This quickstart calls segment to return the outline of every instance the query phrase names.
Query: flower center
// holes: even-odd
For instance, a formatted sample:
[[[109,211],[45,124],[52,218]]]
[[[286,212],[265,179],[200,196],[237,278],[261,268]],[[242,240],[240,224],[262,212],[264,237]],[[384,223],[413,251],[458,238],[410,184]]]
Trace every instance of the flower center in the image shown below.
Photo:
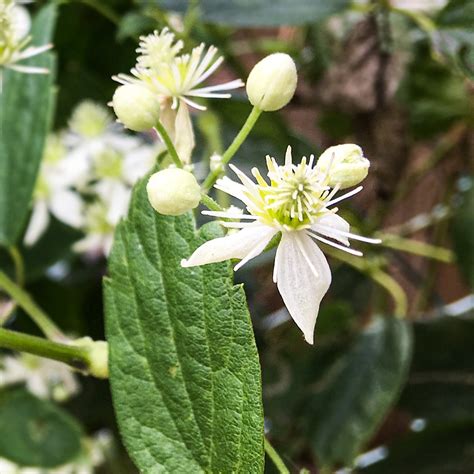
[[[122,176],[123,156],[118,152],[114,150],[110,149],[106,149],[101,153],[97,155],[94,159],[94,168],[96,173],[99,178],[119,178]]]
[[[319,217],[326,212],[326,204],[333,194],[327,184],[327,176],[312,168],[313,156],[307,165],[305,156],[297,166],[288,161],[284,166],[278,166],[273,158],[267,157],[267,165],[269,170],[267,175],[270,179],[270,185],[263,179],[258,170],[254,169],[253,173],[257,180],[261,201],[258,205],[257,215],[269,222],[277,223],[287,229],[296,230],[308,227]],[[253,208],[252,213],[257,210]]]
[[[112,121],[111,117],[107,110],[91,101],[84,101],[74,111],[69,124],[72,131],[86,138],[92,138],[97,137],[106,132],[107,128],[111,125]]]

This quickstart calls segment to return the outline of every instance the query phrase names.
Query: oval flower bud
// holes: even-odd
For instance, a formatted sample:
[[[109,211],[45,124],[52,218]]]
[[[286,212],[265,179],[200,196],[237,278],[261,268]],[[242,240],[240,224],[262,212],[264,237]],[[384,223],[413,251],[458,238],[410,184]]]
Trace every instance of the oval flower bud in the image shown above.
[[[175,216],[180,215],[198,206],[201,198],[201,192],[200,187],[195,178],[190,172],[177,168],[170,168],[154,173],[150,178],[147,185],[147,191],[149,200],[153,208],[158,212],[165,215],[171,215]]]
[[[115,112],[119,120],[129,129],[139,132],[144,132],[154,127],[158,123],[160,112],[160,103],[158,98],[152,92],[142,85],[136,84],[127,84],[117,88],[113,97],[112,104]]]
[[[275,111],[287,105],[294,95],[297,83],[297,73],[295,64],[292,58],[288,55],[284,53],[275,53],[266,57],[256,64],[249,75],[246,86],[246,90],[251,104],[264,111]]]
[[[347,188],[359,184],[367,175],[370,164],[369,160],[364,157],[362,149],[358,145],[352,144],[343,144],[330,147],[324,151],[317,161],[317,167],[322,172],[329,172],[329,186],[333,187],[339,184],[341,189]]]

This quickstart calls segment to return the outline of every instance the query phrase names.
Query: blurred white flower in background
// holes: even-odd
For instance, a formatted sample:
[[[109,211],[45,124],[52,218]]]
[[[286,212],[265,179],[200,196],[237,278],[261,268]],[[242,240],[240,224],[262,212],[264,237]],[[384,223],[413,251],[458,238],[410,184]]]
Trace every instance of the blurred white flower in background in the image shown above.
[[[201,88],[201,84],[211,76],[223,62],[223,56],[217,57],[218,49],[211,45],[207,50],[204,43],[192,49],[190,54],[179,54],[185,44],[180,40],[175,42],[175,36],[166,27],[160,32],[156,31],[152,34],[141,37],[138,52],[137,64],[131,71],[131,75],[125,74],[119,74],[112,78],[122,84],[143,84],[159,97],[161,104],[161,120],[167,132],[173,141],[181,160],[185,163],[189,163],[195,142],[193,129],[190,115],[189,106],[199,110],[206,110],[206,107],[195,102],[194,98],[230,98],[231,96],[227,91],[241,87],[245,84],[240,79]]]
[[[39,74],[49,73],[48,69],[39,67],[30,66],[18,64],[23,60],[36,56],[52,48],[51,44],[39,46],[28,46],[32,38],[28,35],[31,25],[30,16],[25,8],[17,4],[12,0],[0,0],[0,74],[2,67],[9,68],[18,72],[35,74]]]
[[[24,353],[17,356],[6,356],[0,359],[0,388],[13,384],[24,383],[28,391],[40,398],[53,399],[57,401],[63,401],[74,395],[79,391],[80,387],[76,376],[68,366],[62,363],[48,359]],[[4,473],[0,468],[0,473]]]
[[[139,135],[132,136],[125,134],[122,128],[113,123],[111,116],[105,107],[90,101],[85,101],[77,106],[73,112],[67,130],[48,138],[33,197],[32,215],[24,239],[25,245],[34,245],[45,231],[50,223],[50,214],[63,223],[84,232],[84,238],[77,242],[74,248],[77,252],[84,253],[94,256],[107,255],[112,244],[115,227],[127,212],[133,185],[153,168],[157,156],[163,146],[157,141],[151,143]]]

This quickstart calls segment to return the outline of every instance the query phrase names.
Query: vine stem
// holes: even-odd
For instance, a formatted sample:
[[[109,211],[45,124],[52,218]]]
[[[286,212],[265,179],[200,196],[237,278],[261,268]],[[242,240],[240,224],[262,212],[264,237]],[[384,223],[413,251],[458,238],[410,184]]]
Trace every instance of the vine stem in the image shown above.
[[[230,161],[247,137],[257,121],[262,111],[259,107],[254,106],[241,129],[234,139],[232,143],[224,153],[222,157],[222,164],[225,165]],[[220,172],[217,170],[209,173],[202,185],[204,192],[207,192],[213,185],[219,176]]]
[[[55,340],[67,340],[67,338],[62,332],[40,307],[36,304],[29,294],[11,280],[4,272],[0,271],[0,288],[6,293],[27,313],[48,339]]]
[[[290,474],[289,470],[284,463],[280,456],[274,448],[266,437],[264,439],[264,447],[265,451],[268,456],[272,461],[280,474]]]
[[[162,123],[158,121],[155,127],[157,131],[161,137],[166,146],[169,153],[173,161],[178,168],[183,168],[183,165],[179,157],[175,147],[170,137]]]
[[[99,13],[105,18],[116,25],[120,24],[120,16],[117,14],[102,1],[86,0],[77,0],[78,2],[88,6],[95,10]]]
[[[38,337],[29,335],[14,331],[0,328],[0,347],[6,349],[17,351],[24,352],[51,359],[65,363],[74,368],[83,371],[88,372],[91,365],[91,361],[89,355],[89,351],[82,347],[52,341]]]

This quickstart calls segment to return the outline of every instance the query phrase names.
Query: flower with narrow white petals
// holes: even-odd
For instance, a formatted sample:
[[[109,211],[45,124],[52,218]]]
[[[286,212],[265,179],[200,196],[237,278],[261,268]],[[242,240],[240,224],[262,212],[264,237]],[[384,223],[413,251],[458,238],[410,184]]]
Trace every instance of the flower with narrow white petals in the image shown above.
[[[180,54],[183,47],[182,41],[175,41],[174,35],[166,28],[159,32],[155,31],[152,35],[141,36],[138,50],[139,55],[136,66],[131,70],[131,75],[120,74],[112,78],[122,84],[140,84],[145,85],[161,100],[161,119],[167,131],[173,140],[179,156],[184,163],[188,163],[194,146],[194,135],[188,106],[204,111],[206,107],[196,102],[193,98],[230,98],[228,91],[245,85],[240,79],[217,85],[202,87],[202,83],[210,77],[223,62],[223,56],[217,57],[218,50],[213,45],[206,49],[205,44],[201,44],[193,49],[190,54]]]
[[[39,74],[44,74],[50,72],[45,68],[30,66],[19,64],[21,61],[38,55],[52,48],[52,44],[48,44],[41,46],[29,46],[31,38],[28,34],[31,24],[29,14],[25,8],[17,4],[12,0],[0,0],[0,73],[2,67],[8,68],[22,73]]]
[[[324,172],[314,165],[314,155],[307,161],[305,156],[298,165],[292,163],[291,148],[288,146],[284,165],[278,165],[274,158],[267,156],[268,183],[256,168],[252,170],[256,183],[233,165],[229,165],[239,178],[240,184],[225,176],[216,183],[216,188],[240,200],[245,204],[248,214],[242,214],[231,211],[203,211],[206,215],[228,219],[223,223],[224,227],[241,229],[236,233],[208,241],[197,249],[188,260],[182,260],[182,266],[189,267],[223,261],[229,259],[242,259],[235,267],[236,271],[250,260],[260,254],[277,234],[282,233],[275,258],[273,279],[291,316],[302,331],[307,342],[313,344],[314,330],[320,303],[331,283],[331,272],[326,259],[315,241],[319,241],[354,255],[361,256],[361,252],[350,248],[349,239],[378,244],[380,240],[367,238],[351,233],[349,223],[339,216],[335,204],[359,192],[361,186],[336,198],[340,185],[329,186],[331,167]]]

